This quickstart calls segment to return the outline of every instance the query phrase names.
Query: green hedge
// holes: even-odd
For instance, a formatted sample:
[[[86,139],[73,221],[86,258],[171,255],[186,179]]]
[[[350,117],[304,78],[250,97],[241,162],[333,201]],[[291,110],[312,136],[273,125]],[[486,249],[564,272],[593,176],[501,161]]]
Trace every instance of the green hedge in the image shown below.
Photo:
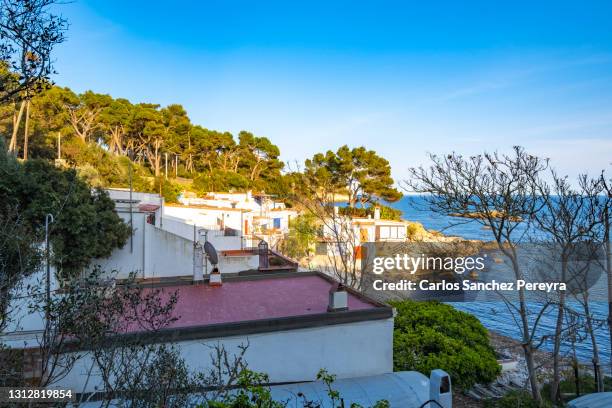
[[[390,302],[397,311],[394,330],[394,371],[415,370],[427,374],[432,370],[438,368],[445,370],[450,374],[454,385],[466,389],[477,383],[487,383],[493,381],[501,371],[495,353],[489,342],[488,333],[477,318],[469,314],[456,310],[452,306],[436,302],[419,302],[408,300]]]

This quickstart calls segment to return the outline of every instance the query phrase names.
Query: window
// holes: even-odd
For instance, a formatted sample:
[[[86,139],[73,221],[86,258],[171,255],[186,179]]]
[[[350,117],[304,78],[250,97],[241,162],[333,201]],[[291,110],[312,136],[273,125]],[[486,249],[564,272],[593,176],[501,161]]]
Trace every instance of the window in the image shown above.
[[[445,394],[449,392],[450,392],[450,384],[449,377],[447,376],[445,376],[441,378],[440,387],[440,394]]]
[[[318,242],[317,244],[316,242],[315,254],[318,255],[327,255],[327,251],[328,251],[326,242]]]

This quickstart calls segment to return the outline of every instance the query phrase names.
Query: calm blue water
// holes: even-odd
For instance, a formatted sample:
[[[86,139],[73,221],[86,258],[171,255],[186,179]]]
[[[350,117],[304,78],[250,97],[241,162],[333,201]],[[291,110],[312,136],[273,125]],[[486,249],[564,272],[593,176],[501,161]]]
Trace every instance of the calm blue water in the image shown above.
[[[492,241],[491,231],[485,229],[477,221],[439,215],[430,211],[426,201],[423,197],[415,196],[408,196],[395,203],[389,205],[402,211],[404,220],[417,221],[423,224],[425,228],[440,231],[447,235],[459,236],[468,239],[475,239],[487,241]],[[520,333],[504,302],[492,299],[484,301],[461,302],[453,303],[456,308],[473,314],[489,329],[512,338],[520,339]],[[598,301],[590,302],[591,312],[601,327],[595,330],[601,361],[605,363],[610,362],[610,344],[607,327],[603,322],[607,317],[607,303],[601,300],[606,299],[606,279],[603,275],[589,292],[597,295]],[[556,311],[552,310],[544,316],[539,324],[538,335],[553,333],[556,320]],[[587,364],[592,358],[592,350],[590,341],[585,340],[578,343],[576,351],[579,359]],[[566,354],[571,353],[571,346],[567,343],[562,350]],[[553,345],[549,342],[543,344],[543,348],[550,351]],[[540,309],[536,305],[532,305],[535,311]],[[578,309],[580,305],[572,305]]]
[[[459,236],[468,239],[473,239],[489,241],[492,240],[491,232],[483,227],[478,221],[470,219],[440,215],[429,210],[429,205],[426,199],[420,196],[405,196],[399,202],[387,204],[403,212],[403,218],[410,221],[416,221],[422,223],[426,229],[439,231],[447,235]]]

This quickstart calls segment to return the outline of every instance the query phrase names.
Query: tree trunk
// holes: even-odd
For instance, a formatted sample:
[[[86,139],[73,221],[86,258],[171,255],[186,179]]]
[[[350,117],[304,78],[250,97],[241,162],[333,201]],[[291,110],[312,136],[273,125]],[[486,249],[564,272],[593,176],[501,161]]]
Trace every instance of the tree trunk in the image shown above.
[[[26,104],[26,115],[25,119],[24,138],[24,144],[23,159],[26,160],[28,159],[28,153],[29,131],[30,108],[31,103],[29,99]]]
[[[565,300],[565,291],[559,291],[559,298],[558,313],[556,322],[553,355],[553,378],[550,390],[550,397],[553,402],[559,401],[560,397],[559,389],[560,377],[560,369],[559,365],[560,361],[560,356],[561,336],[563,324]],[[561,282],[566,282],[566,275],[567,263],[565,259],[562,262],[562,271]]]
[[[124,153],[122,138],[123,131],[120,126],[116,126],[111,129],[111,139],[109,148],[111,152],[118,155],[123,155]]]
[[[539,403],[541,403],[542,399],[540,394],[539,387],[536,376],[535,367],[535,362],[532,347],[530,342],[528,342],[523,344],[523,348],[525,356],[529,378],[530,385],[532,397]]]
[[[605,229],[604,234],[604,244],[606,260],[607,283],[608,295],[608,307],[609,311],[608,320],[608,326],[610,341],[610,354],[611,371],[612,369],[612,251],[610,239],[610,212],[609,206],[606,202],[604,209],[604,225]]]
[[[535,362],[527,312],[527,307],[524,289],[519,289],[519,310],[521,322],[523,338],[522,345],[524,352],[528,373],[532,397],[541,405],[542,400],[536,375]],[[518,280],[524,278],[519,266],[516,252],[514,248],[513,248],[510,256],[515,277]],[[499,241],[498,244],[504,253],[509,254],[503,248],[503,244]]]
[[[20,108],[16,117],[13,118],[13,125],[11,141],[10,142],[8,151],[12,153],[16,152],[17,148],[17,136],[20,123],[23,113],[25,105],[25,101],[22,101]]]
[[[599,357],[599,353],[597,341],[594,331],[592,319],[590,313],[589,301],[588,292],[585,292],[584,297],[584,304],[586,323],[586,330],[589,336],[591,342],[593,358],[592,360],[594,367],[594,375],[597,380],[596,384],[597,392],[603,392],[603,379],[601,366]]]

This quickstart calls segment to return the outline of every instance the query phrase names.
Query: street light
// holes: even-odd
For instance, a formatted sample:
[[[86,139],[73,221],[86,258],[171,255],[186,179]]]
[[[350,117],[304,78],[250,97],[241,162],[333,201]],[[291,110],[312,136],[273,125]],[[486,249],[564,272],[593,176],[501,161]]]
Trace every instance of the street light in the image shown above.
[[[53,223],[54,219],[53,215],[49,213],[45,218],[45,246],[46,268],[46,292],[47,310],[47,314],[49,309],[50,301],[50,285],[51,287],[50,281],[51,277],[50,270],[50,259],[49,236],[49,224]]]

